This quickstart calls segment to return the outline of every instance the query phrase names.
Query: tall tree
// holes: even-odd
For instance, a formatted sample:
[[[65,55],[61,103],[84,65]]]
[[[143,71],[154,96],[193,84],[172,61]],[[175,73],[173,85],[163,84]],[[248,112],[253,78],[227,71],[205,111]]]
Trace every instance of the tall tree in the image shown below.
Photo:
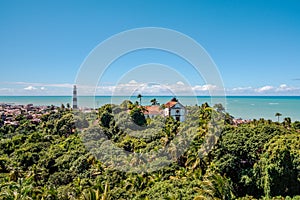
[[[285,127],[291,127],[291,118],[290,117],[286,117],[285,119],[284,117],[284,122],[283,123]]]
[[[152,105],[157,105],[158,101],[157,102],[156,98],[155,98],[150,101]]]
[[[139,98],[139,99],[140,103],[139,101],[140,105],[141,105],[141,100],[143,96],[140,94],[138,94],[137,98]]]
[[[299,178],[300,174],[299,168],[300,162],[300,149],[299,136],[297,132],[292,134],[285,134],[280,136],[276,136],[271,140],[264,146],[264,152],[261,156],[261,159],[255,164],[254,169],[255,173],[257,176],[256,180],[260,180],[256,182],[264,191],[265,197],[278,196],[280,195],[285,196],[294,196],[299,194],[300,182]]]
[[[282,114],[277,112],[275,115],[277,118],[278,116],[278,123],[279,121],[280,116],[282,116]]]
[[[218,112],[225,112],[225,110],[224,106],[220,103],[216,104],[215,103],[214,107],[217,111]]]

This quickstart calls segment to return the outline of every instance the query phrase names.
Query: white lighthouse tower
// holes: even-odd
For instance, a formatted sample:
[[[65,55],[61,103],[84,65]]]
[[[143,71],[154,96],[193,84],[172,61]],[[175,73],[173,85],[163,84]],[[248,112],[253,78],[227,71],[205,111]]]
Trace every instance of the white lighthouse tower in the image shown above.
[[[78,109],[77,100],[77,90],[76,85],[74,85],[73,90],[73,109]]]

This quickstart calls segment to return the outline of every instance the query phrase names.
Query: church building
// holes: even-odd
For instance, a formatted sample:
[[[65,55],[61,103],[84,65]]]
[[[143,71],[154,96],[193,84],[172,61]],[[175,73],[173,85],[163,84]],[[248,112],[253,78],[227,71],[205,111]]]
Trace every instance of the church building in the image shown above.
[[[172,116],[176,121],[180,121],[181,122],[185,121],[185,117],[187,113],[187,111],[185,107],[174,97],[174,98],[170,99],[172,100],[170,101],[165,104],[164,115],[165,116]]]

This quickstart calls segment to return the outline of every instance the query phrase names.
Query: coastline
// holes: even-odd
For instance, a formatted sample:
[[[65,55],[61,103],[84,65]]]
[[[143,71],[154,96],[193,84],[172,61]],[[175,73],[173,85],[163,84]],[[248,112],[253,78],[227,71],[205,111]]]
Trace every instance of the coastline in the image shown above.
[[[290,117],[294,121],[300,121],[300,96],[226,96],[226,105],[222,105],[226,108],[226,111],[236,118],[249,119],[258,119],[262,118],[267,119],[276,120],[275,113],[279,112],[283,114],[281,118]],[[35,106],[47,106],[52,105],[57,106],[66,105],[67,103],[72,104],[72,96],[0,96],[0,104],[4,103],[16,105],[23,105],[32,104]],[[128,96],[94,96],[96,97],[88,96],[78,96],[78,103],[79,107],[96,108],[109,103],[119,104],[128,99],[134,102],[138,100],[135,96],[130,97]],[[184,105],[200,105],[203,103],[207,102],[212,106],[210,103],[211,97],[209,96],[199,96],[195,97],[189,96],[177,96]],[[143,96],[142,101],[142,105],[149,105],[151,99],[156,98],[159,103],[164,103],[170,100],[171,96]],[[212,98],[218,99],[218,97],[214,97]]]

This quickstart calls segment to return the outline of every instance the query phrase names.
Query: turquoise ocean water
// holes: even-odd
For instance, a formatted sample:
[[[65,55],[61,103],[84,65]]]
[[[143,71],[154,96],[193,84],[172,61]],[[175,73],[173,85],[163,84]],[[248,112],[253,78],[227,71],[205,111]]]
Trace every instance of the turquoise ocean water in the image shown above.
[[[281,120],[285,117],[291,117],[293,121],[298,120],[300,121],[300,96],[228,96],[226,99],[226,111],[237,118],[249,119],[260,118],[270,119],[274,121],[278,119],[274,116],[276,112],[282,113]],[[0,96],[0,103],[21,104],[27,104],[31,103],[35,105],[55,105],[59,106],[62,104],[72,103],[72,96]],[[95,108],[107,103],[111,103],[120,104],[123,100],[128,99],[132,101],[140,101],[135,97],[120,96],[116,97],[104,96],[97,96],[95,97],[79,97],[78,100],[79,107],[91,107]],[[191,97],[183,96],[181,97],[177,97],[183,105],[193,105],[197,104],[200,105],[205,102],[211,103],[211,97],[205,97],[201,96],[197,97]],[[142,98],[142,105],[149,105],[151,99],[156,98],[160,104],[165,103],[173,97],[167,96],[146,96]],[[217,99],[220,97],[215,97],[213,98]]]

